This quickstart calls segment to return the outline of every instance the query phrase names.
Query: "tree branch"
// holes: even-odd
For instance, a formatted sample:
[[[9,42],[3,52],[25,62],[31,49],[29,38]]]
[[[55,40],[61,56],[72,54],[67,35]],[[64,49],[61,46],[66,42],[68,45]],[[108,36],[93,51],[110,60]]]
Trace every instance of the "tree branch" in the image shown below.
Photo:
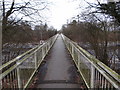
[[[7,11],[6,16],[7,17],[11,15],[12,11],[14,8],[14,6],[15,0],[13,0],[11,5],[10,10]]]

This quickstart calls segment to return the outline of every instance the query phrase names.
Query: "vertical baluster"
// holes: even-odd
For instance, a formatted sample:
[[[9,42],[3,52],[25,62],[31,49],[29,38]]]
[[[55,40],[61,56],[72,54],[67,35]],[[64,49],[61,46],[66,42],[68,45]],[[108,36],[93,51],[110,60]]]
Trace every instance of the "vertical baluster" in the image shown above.
[[[41,62],[42,58],[42,49],[40,47],[38,54],[37,54],[39,57],[38,64]]]
[[[15,70],[13,70],[13,87],[15,90]]]
[[[77,66],[79,71],[80,69],[81,60],[80,62],[81,59],[80,54],[79,53],[78,65]]]
[[[70,43],[69,44],[68,42],[69,46],[67,49],[69,50],[70,53]]]
[[[76,66],[78,63],[78,55],[79,57],[78,53],[79,54],[77,50],[76,51]]]
[[[39,59],[38,63],[39,65],[42,59],[42,49],[40,47],[38,54],[36,55],[39,55]]]
[[[70,42],[69,41],[70,47],[70,53],[72,53],[71,50],[72,52],[72,47]]]
[[[101,80],[103,81],[101,81],[103,90],[104,88],[104,78],[103,75]]]
[[[102,76],[100,72],[100,88],[102,88]]]
[[[18,84],[18,88],[22,88],[22,80],[20,76],[20,69],[21,68],[17,67],[17,74]]]
[[[5,89],[6,87],[9,88],[9,73],[6,78],[6,82],[7,82],[5,86]]]
[[[34,57],[35,65],[35,69],[37,69],[37,55],[38,51],[34,53]]]
[[[44,58],[45,56],[46,52],[45,49],[46,51],[45,47],[46,46],[43,47],[44,51]]]
[[[98,85],[97,85],[99,89],[100,83],[100,73],[98,71],[98,81],[97,79],[98,84],[97,82]]]
[[[39,64],[40,56],[39,51],[40,53],[40,48],[36,53],[36,61],[37,67]]]
[[[6,83],[7,87],[8,89],[9,87],[9,81],[10,83],[9,78],[9,73],[7,76],[7,85]],[[5,88],[6,88],[6,87],[5,86]]]
[[[75,49],[73,45],[73,59],[75,62]]]
[[[97,89],[99,85],[99,73],[96,69],[97,73]]]
[[[70,49],[70,43],[68,43],[68,49]]]
[[[14,78],[13,73],[14,69],[11,73],[11,86],[14,90]]]
[[[94,88],[94,84],[95,76],[95,69],[91,64],[91,88]]]
[[[16,68],[14,71],[14,86],[15,90],[17,88],[16,85],[17,87],[16,82]]]
[[[46,54],[46,44],[44,47],[44,57]]]
[[[105,90],[107,87],[107,82],[105,78],[104,85]]]
[[[42,58],[43,60],[44,52],[44,48],[42,46]]]
[[[26,79],[29,77],[26,75],[30,74],[29,73],[27,69],[27,67],[29,67],[29,63],[25,66],[27,66],[25,69],[26,71],[23,72],[24,76],[23,74],[23,83],[22,81],[23,88],[25,85]],[[27,76],[27,78],[25,77]]]
[[[69,49],[70,55],[71,53],[71,44],[69,42],[70,47]]]
[[[71,52],[73,58],[73,47],[71,43]]]
[[[14,88],[14,82],[12,81],[14,81],[13,70],[11,73],[11,87]]]
[[[14,70],[12,72],[13,81],[12,79],[13,88],[15,89],[15,81]]]
[[[31,75],[31,71],[28,69],[33,68],[31,66],[34,63],[32,62],[34,60],[30,59],[30,61],[31,63],[28,63],[27,71],[25,68],[26,72],[25,72],[28,77],[28,78],[25,77],[25,83],[24,83],[24,87],[26,84]],[[34,58],[34,54],[31,57],[33,57]],[[29,61],[29,58],[28,58],[28,61]],[[33,66],[34,67],[34,66]],[[30,68],[29,67],[30,67]]]
[[[69,48],[69,43],[67,43],[67,48]]]
[[[74,46],[74,61],[76,65],[76,51]]]
[[[15,82],[14,80],[15,86],[15,88],[17,88],[16,81],[17,81],[16,78],[16,68],[14,71]]]
[[[108,90],[110,90],[110,83],[108,82],[107,86]]]
[[[78,51],[77,55],[78,54],[77,66],[78,66],[80,58],[79,53]]]
[[[97,80],[98,80],[97,76],[98,74],[96,68],[95,71],[95,81],[94,88],[98,88],[96,87],[97,85]]]
[[[12,88],[12,71],[10,74],[10,88]]]
[[[49,49],[50,43],[48,41],[48,51]]]
[[[74,50],[73,45],[72,47],[72,57],[75,57],[73,56]]]

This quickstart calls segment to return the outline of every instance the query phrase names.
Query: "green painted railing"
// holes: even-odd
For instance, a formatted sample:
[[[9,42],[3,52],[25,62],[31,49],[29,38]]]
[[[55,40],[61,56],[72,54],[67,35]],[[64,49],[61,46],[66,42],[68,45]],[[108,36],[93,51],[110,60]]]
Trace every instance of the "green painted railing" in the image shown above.
[[[118,74],[107,66],[101,62],[93,56],[83,49],[76,43],[72,41],[68,38],[62,34],[62,37],[64,42],[72,57],[78,69],[78,70],[80,73],[85,83],[88,88],[101,88],[109,90],[110,89],[117,89],[119,90],[120,88],[120,75]]]
[[[0,87],[1,89],[8,88],[18,88],[23,89],[27,88],[32,79],[32,78],[34,75],[36,71],[47,54],[51,47],[52,47],[58,36],[59,35],[56,35],[52,37],[48,40],[42,45],[36,47],[26,52],[21,55],[20,55],[14,59],[4,64],[0,67],[0,71],[2,72],[0,75],[0,82],[2,82],[2,85],[0,85],[2,87]]]

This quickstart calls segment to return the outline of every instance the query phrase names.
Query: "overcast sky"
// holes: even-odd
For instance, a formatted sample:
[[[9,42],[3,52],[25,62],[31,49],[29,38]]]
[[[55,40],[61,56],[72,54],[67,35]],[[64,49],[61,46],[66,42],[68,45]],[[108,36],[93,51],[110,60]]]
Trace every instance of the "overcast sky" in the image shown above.
[[[86,7],[88,4],[84,2],[84,0],[47,0],[53,3],[50,8],[50,12],[48,16],[49,16],[48,20],[48,24],[53,25],[51,26],[55,26],[53,27],[59,30],[60,28],[61,30],[62,25],[67,23],[67,20],[69,20],[69,22],[72,17],[75,17],[83,10],[78,7],[82,7],[82,8]],[[93,3],[97,2],[95,1],[97,0],[85,0],[87,1]],[[103,2],[107,0],[99,0],[99,1]]]
[[[50,1],[53,3],[50,8],[50,15],[48,19],[49,22],[47,23],[53,26],[55,27],[53,28],[59,29],[57,30],[61,29],[62,25],[67,23],[67,20],[69,20],[73,17],[77,16],[80,12],[80,8],[79,10],[78,8],[80,4],[83,5],[84,5],[84,4],[83,0],[79,1],[80,0],[47,0]]]
[[[68,19],[69,19],[75,16],[79,13],[79,10],[77,9],[79,5],[78,1],[71,2],[70,0],[48,0],[51,1],[53,3],[51,7],[50,8],[50,16],[48,20],[49,20],[49,24],[53,26],[54,26],[54,28],[60,29],[63,24],[66,24],[67,20]]]
[[[43,21],[43,24],[46,23],[49,25],[47,26],[53,26],[55,29],[60,30],[62,26],[62,25],[67,23],[67,19],[70,23],[70,19],[71,21],[72,17],[75,17],[82,12],[82,9],[78,7],[82,7],[83,8],[87,6],[89,4],[85,3],[85,1],[83,0],[48,0],[46,1],[51,2],[48,8],[50,9],[48,11],[44,11],[44,13],[40,16],[45,16],[47,18],[46,21]],[[92,3],[94,3],[97,1],[95,0],[85,0]],[[21,2],[26,0],[15,0],[15,2]],[[102,2],[107,1],[105,0],[98,0]],[[29,19],[25,17],[24,19],[30,20]],[[38,19],[40,18],[37,18],[37,15],[36,18]],[[12,0],[8,0],[10,1]]]

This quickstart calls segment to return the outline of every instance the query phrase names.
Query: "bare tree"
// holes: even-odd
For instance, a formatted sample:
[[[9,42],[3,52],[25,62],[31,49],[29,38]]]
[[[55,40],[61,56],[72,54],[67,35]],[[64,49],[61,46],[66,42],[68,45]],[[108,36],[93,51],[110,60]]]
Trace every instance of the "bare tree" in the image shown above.
[[[11,38],[6,36],[13,36],[9,34],[11,26],[13,28],[14,25],[18,23],[23,19],[26,17],[27,18],[32,22],[39,22],[37,23],[41,22],[42,17],[41,14],[42,10],[48,9],[47,8],[48,2],[47,2],[44,0],[27,0],[26,2],[26,0],[23,2],[18,2],[17,4],[17,1],[13,0],[12,1],[11,3],[9,0],[2,0],[2,10],[3,14],[2,25],[3,39]]]
[[[41,23],[43,18],[42,11],[47,10],[47,8],[48,2],[45,0],[20,0],[22,1],[16,0],[1,0],[2,5],[0,5],[2,7],[1,11],[2,9],[2,33],[3,39],[2,37],[3,47],[3,51],[2,53],[4,54],[3,57],[5,59],[1,59],[5,62],[3,63],[7,62],[22,53],[31,48],[29,46],[27,43],[32,43],[34,40],[34,33],[31,26],[31,23]],[[5,55],[4,52],[6,53],[7,51],[7,55]],[[27,20],[29,21],[25,21],[25,17]],[[27,46],[29,47],[25,48],[27,44]],[[35,46],[32,44],[31,44],[31,45]]]
[[[120,15],[120,1],[115,2],[117,1],[110,2],[109,0],[107,3],[101,3],[100,0],[95,0],[98,2],[96,3],[91,3],[86,1],[88,0],[84,0],[89,6],[87,8],[95,9],[91,12],[94,13],[98,13],[105,14],[111,16],[111,18],[116,20],[120,26],[120,17],[119,19]]]
[[[18,20],[19,22],[22,18],[23,20],[23,17],[28,17],[34,19],[32,16],[32,15],[36,15],[36,17],[39,16],[39,18],[43,16],[41,16],[39,11],[43,10],[47,8],[47,2],[42,0],[38,1],[39,0],[30,0],[26,2],[27,1],[25,1],[21,3],[16,3],[15,0],[12,0],[11,5],[10,3],[6,4],[8,1],[2,0],[3,14],[3,21],[2,19],[3,23],[3,31],[7,25],[7,24],[9,17],[17,12],[17,15],[16,16],[18,16],[18,14],[22,14],[22,17]],[[15,16],[14,18],[12,23],[11,21],[11,24],[15,24],[17,22],[14,22],[16,18]],[[40,21],[42,20],[36,19]]]

